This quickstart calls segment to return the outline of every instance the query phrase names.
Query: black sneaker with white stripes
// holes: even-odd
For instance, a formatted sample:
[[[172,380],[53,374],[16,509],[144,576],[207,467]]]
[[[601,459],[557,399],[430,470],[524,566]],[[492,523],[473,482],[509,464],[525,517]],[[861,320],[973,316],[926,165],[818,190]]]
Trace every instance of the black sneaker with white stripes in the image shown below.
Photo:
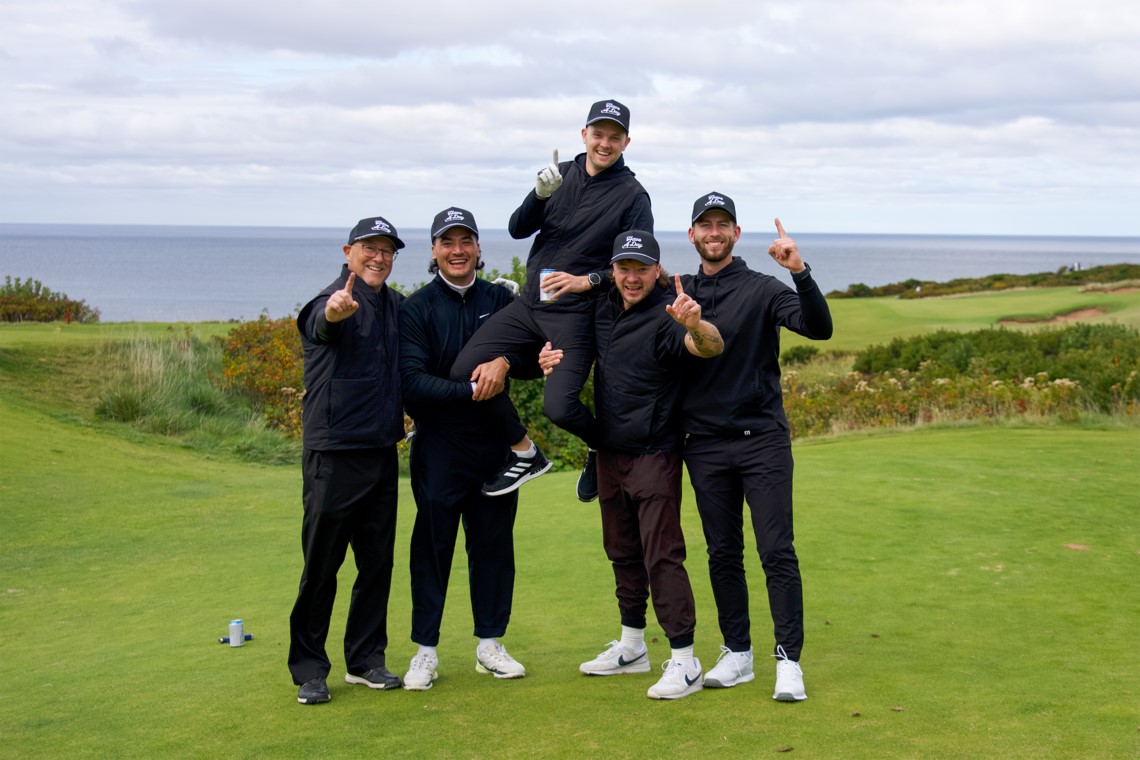
[[[533,458],[523,458],[512,450],[506,464],[495,477],[482,486],[482,493],[487,496],[501,496],[517,490],[521,485],[544,474],[551,468],[552,464],[536,446],[536,452]]]

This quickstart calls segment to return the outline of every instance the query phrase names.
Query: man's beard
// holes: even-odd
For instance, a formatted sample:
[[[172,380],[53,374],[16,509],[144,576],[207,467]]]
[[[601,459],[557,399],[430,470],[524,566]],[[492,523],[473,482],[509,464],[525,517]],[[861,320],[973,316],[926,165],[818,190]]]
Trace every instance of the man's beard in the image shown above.
[[[719,252],[710,254],[706,248],[707,242],[703,241],[696,243],[696,248],[702,260],[712,263],[719,263],[727,259],[731,254],[734,247],[735,241],[732,237],[726,236],[723,246]]]

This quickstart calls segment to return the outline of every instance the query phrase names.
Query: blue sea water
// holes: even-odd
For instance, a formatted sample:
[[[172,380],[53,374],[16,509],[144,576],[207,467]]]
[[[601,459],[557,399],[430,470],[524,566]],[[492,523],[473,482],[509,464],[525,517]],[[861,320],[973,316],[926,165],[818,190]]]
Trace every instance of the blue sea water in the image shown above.
[[[103,321],[218,321],[255,318],[263,311],[274,317],[289,315],[338,275],[348,228],[0,224],[0,275],[39,279],[44,285],[100,309]],[[874,286],[910,279],[937,281],[1001,273],[1020,274],[1054,271],[1063,266],[1140,263],[1140,238],[831,234],[795,234],[802,254],[825,292],[858,283]],[[406,245],[395,264],[391,281],[408,288],[429,279],[430,242],[426,228],[401,231]],[[531,240],[513,241],[504,230],[484,229],[480,237],[486,267],[507,271],[514,256],[526,260]],[[663,265],[671,272],[695,272],[699,260],[685,232],[659,232]],[[745,232],[733,253],[754,268],[790,281],[790,276],[766,255],[771,235]]]

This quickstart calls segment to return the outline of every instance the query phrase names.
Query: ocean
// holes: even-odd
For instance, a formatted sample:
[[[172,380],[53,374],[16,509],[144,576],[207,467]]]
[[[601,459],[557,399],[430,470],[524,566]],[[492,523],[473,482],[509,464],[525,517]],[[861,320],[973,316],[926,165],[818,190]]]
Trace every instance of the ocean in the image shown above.
[[[336,277],[344,259],[342,248],[349,228],[299,228],[179,226],[0,224],[0,275],[37,279],[45,286],[100,309],[102,321],[218,321],[255,319],[263,311],[273,317],[290,315]],[[855,234],[800,234],[793,235],[824,292],[845,289],[855,283],[874,286],[911,279],[938,281],[1002,273],[1025,274],[1116,263],[1140,264],[1140,238]],[[430,241],[427,228],[401,231],[407,247],[399,254],[390,281],[409,289],[429,279]],[[513,241],[505,230],[481,230],[481,248],[487,268],[507,271],[514,256],[525,262],[531,240]],[[733,252],[754,268],[790,282],[790,276],[766,255],[773,235],[745,231]],[[659,232],[663,264],[669,272],[695,273],[699,259],[685,232]]]

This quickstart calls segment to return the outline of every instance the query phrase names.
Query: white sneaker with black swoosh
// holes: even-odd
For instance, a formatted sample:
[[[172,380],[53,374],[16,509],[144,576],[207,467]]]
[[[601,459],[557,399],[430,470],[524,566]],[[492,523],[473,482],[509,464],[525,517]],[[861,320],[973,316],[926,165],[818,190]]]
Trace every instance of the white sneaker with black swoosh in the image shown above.
[[[580,672],[588,675],[603,676],[631,673],[640,673],[649,672],[650,666],[647,649],[643,644],[641,650],[634,650],[624,645],[619,641],[611,641],[606,650],[593,659],[580,665]]]
[[[664,673],[659,681],[647,691],[647,697],[655,699],[676,699],[685,697],[703,689],[703,673],[699,660],[694,657],[692,666],[688,666],[677,660],[671,659],[662,664]]]

